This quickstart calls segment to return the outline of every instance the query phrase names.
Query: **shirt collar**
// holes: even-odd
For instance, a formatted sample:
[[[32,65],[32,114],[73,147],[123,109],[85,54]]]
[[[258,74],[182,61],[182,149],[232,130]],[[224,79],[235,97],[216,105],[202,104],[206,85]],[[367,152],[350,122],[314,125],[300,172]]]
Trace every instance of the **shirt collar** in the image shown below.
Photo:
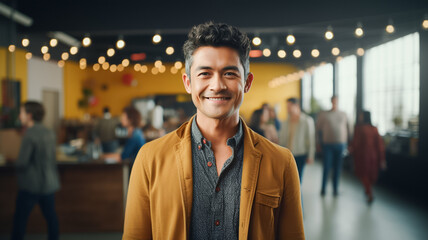
[[[199,145],[207,144],[211,148],[211,144],[207,139],[204,144],[204,139],[205,139],[200,131],[199,127],[197,125],[196,121],[196,117],[195,117],[192,122],[191,132],[193,141]],[[237,133],[232,137],[228,139],[227,140],[227,144],[232,146],[236,146],[242,141],[243,137],[243,131],[242,122],[240,118],[238,126],[239,125]]]

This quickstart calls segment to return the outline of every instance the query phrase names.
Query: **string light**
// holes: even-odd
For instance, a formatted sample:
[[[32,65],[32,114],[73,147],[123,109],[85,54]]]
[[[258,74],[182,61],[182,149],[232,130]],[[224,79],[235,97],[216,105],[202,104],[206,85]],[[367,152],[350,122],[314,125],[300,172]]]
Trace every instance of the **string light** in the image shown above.
[[[294,35],[290,34],[286,37],[286,41],[289,45],[293,45],[294,44],[296,39],[295,39]]]
[[[263,54],[265,57],[269,57],[271,54],[271,53],[270,49],[266,48],[263,50]]]
[[[45,53],[43,56],[43,58],[45,61],[49,61],[51,56],[50,55],[49,53]]]
[[[48,52],[49,48],[46,46],[42,46],[41,49],[41,53],[46,54]]]
[[[88,36],[87,36],[83,38],[82,43],[84,47],[86,47],[90,46],[92,41],[91,42],[91,38]]]
[[[121,64],[120,64],[117,66],[117,70],[120,72],[122,72],[124,70],[124,66]]]
[[[161,42],[162,38],[161,35],[157,34],[155,34],[152,39],[153,43],[157,44]]]
[[[29,60],[32,58],[32,53],[31,52],[27,52],[25,55],[25,57],[28,61]]]
[[[297,49],[293,51],[293,56],[296,58],[300,58],[301,56],[302,55],[300,50]]]
[[[29,39],[27,38],[23,38],[22,41],[22,46],[24,47],[28,47],[30,43]]]
[[[79,62],[80,65],[86,65],[87,63],[86,59],[85,58],[81,58]]]
[[[312,57],[316,58],[319,57],[320,53],[318,49],[313,49],[311,52]]]
[[[106,60],[104,56],[100,56],[98,59],[98,63],[101,64],[105,63]]]
[[[183,65],[180,61],[176,61],[174,65],[174,66],[177,70],[181,69]]]
[[[156,60],[158,61],[155,61],[154,65],[156,68],[160,68],[162,65],[162,61],[160,60]]]
[[[338,56],[340,53],[340,49],[338,47],[334,47],[334,49],[333,47],[331,51],[334,56]]]
[[[65,64],[65,61],[63,60],[59,60],[57,64],[59,66],[57,67],[63,68]]]
[[[160,73],[164,73],[166,71],[166,67],[163,65],[159,67],[159,71]]]
[[[159,69],[155,67],[154,66],[151,70],[151,72],[153,75],[157,75],[159,73]]]
[[[110,65],[109,64],[108,62],[104,62],[102,65],[102,67],[104,70],[108,70]]]
[[[50,41],[50,46],[52,47],[56,47],[58,43],[58,40],[54,38],[53,37]]]
[[[171,46],[170,46],[166,48],[166,54],[168,55],[172,55],[174,52],[175,51],[173,47]]]
[[[363,56],[365,52],[363,48],[358,48],[356,52],[358,56]]]
[[[61,56],[61,59],[65,61],[68,60],[69,56],[68,52],[63,52]]]
[[[141,64],[138,63],[134,65],[134,70],[136,71],[140,71],[141,69]]]
[[[116,44],[116,47],[119,49],[123,49],[125,46],[125,41],[121,38],[120,37]]]
[[[15,45],[9,45],[8,49],[10,53],[11,52],[14,52],[16,49]]]
[[[178,73],[178,69],[173,66],[174,67],[171,67],[170,71],[173,75],[174,74]]]
[[[255,46],[259,46],[262,42],[263,41],[259,38],[261,37],[254,37],[252,41],[253,45]]]
[[[423,29],[426,29],[424,30],[428,29],[428,21],[426,18],[424,21],[423,19],[422,25]]]
[[[100,64],[97,63],[93,65],[93,70],[95,71],[99,71],[100,69]]]
[[[388,24],[390,25],[387,25],[385,29],[387,33],[391,34],[395,32],[395,29],[393,25],[392,24]]]
[[[75,46],[74,46],[70,48],[70,53],[73,55],[77,54],[78,50],[79,49]]]
[[[85,65],[81,65],[79,66],[81,70],[87,69],[85,68],[88,66]]]
[[[327,29],[327,30],[324,35],[326,40],[332,40],[334,37],[333,31],[331,26],[330,25]]]
[[[286,51],[284,50],[279,50],[277,54],[279,56],[277,57],[284,58],[286,57]]]
[[[362,26],[362,23],[358,22],[360,23],[357,23],[357,26],[354,33],[356,37],[360,38],[361,37],[365,34],[364,33]]]
[[[116,72],[117,70],[117,66],[114,64],[113,63],[110,67],[110,71],[112,72]]]
[[[107,51],[107,56],[111,57],[115,54],[115,50],[113,48],[109,48]]]
[[[148,67],[146,65],[142,65],[140,70],[142,73],[146,73],[148,71]]]
[[[123,59],[122,62],[123,67],[128,67],[130,62],[128,59]]]

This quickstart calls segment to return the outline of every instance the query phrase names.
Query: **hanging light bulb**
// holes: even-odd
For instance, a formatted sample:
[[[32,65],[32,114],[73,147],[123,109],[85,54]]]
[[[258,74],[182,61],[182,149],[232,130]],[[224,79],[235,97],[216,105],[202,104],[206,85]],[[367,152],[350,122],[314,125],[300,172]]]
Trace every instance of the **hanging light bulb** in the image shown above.
[[[362,48],[358,48],[356,52],[358,56],[363,56],[365,52],[366,51]]]
[[[129,61],[128,59],[123,59],[122,62],[123,67],[128,67],[130,62]]]
[[[75,46],[74,46],[70,48],[70,53],[73,55],[77,54],[78,50],[79,49]]]
[[[83,46],[86,47],[90,46],[92,41],[91,42],[91,38],[88,36],[87,36],[83,38],[82,43]]]
[[[58,40],[54,38],[53,37],[50,41],[50,46],[52,47],[56,47],[58,43]]]
[[[171,46],[170,46],[166,48],[166,54],[168,55],[172,55],[174,52],[175,51],[173,47]]]
[[[109,48],[107,51],[107,56],[111,57],[115,54],[115,50],[113,48]]]
[[[357,26],[354,33],[356,37],[360,38],[361,37],[364,35],[364,30],[363,32],[362,24],[359,22],[357,25]]]
[[[51,57],[49,53],[45,53],[43,56],[43,59],[46,61],[50,60],[50,56]]]
[[[340,49],[338,47],[334,47],[334,49],[333,47],[331,51],[334,56],[338,56],[340,53]]]
[[[174,65],[174,66],[177,70],[182,68],[183,64],[179,61],[176,61]]]
[[[32,53],[31,52],[27,52],[25,55],[25,57],[28,61],[29,60],[32,58]]]
[[[134,65],[134,70],[136,71],[140,71],[141,69],[141,64],[138,63]]]
[[[160,60],[156,60],[158,61],[155,61],[154,65],[156,68],[160,68],[162,65],[162,61]]]
[[[46,46],[42,46],[41,49],[41,53],[46,54],[48,52],[49,48]]]
[[[422,25],[423,29],[427,30],[428,28],[428,19],[424,19],[426,20],[423,20]]]
[[[157,34],[155,34],[152,39],[153,43],[158,44],[160,41],[161,43],[162,38],[161,35]]]
[[[57,64],[59,68],[60,66],[60,68],[64,67],[65,63],[65,61],[63,60],[59,60]]]
[[[389,24],[386,26],[385,31],[389,34],[391,34],[395,32],[395,26],[394,28],[392,20],[389,20]]]
[[[294,44],[296,39],[295,39],[294,35],[290,34],[286,37],[286,40],[289,45],[293,45]]]
[[[271,54],[271,50],[267,48],[266,47],[263,51],[263,55],[266,57],[269,57]]]
[[[259,46],[262,42],[263,41],[259,38],[261,37],[254,37],[252,41],[253,45],[255,46]]]
[[[10,53],[11,52],[14,52],[16,49],[15,45],[9,45],[8,49]]]
[[[154,66],[151,70],[151,71],[153,75],[157,75],[159,73],[159,69],[155,67]]]
[[[146,65],[142,65],[140,69],[140,70],[142,73],[146,73],[148,71],[148,67]]]
[[[30,43],[30,40],[27,38],[23,38],[22,41],[22,46],[24,47],[28,47]]]
[[[326,40],[332,40],[334,37],[333,31],[331,26],[328,26],[327,30],[324,35]]]
[[[108,62],[104,62],[102,65],[102,67],[104,70],[108,70],[110,65],[109,64]]]
[[[79,62],[80,65],[86,65],[87,63],[86,59],[85,58],[81,58]]]
[[[68,52],[63,52],[61,56],[61,59],[65,61],[68,60],[69,56]]]
[[[296,58],[300,58],[301,56],[302,55],[300,50],[297,49],[293,51],[293,56]]]
[[[112,72],[116,72],[117,68],[118,67],[114,64],[113,63],[110,67],[110,71]]]
[[[124,39],[123,41],[123,36],[120,36],[116,44],[116,47],[119,49],[123,49],[125,46],[126,45]]]
[[[117,66],[117,70],[120,72],[122,72],[124,70],[124,66],[121,64],[120,64]]]
[[[98,59],[98,63],[101,64],[105,63],[106,60],[104,56],[100,56]]]
[[[178,71],[178,69],[173,66],[174,67],[171,67],[170,71],[172,74],[176,74]]]
[[[93,70],[95,71],[99,71],[100,69],[100,64],[97,63],[93,65]]]
[[[314,48],[311,52],[312,57],[316,58],[319,57],[320,53],[319,50],[315,48],[315,50]]]
[[[286,57],[286,51],[284,50],[279,50],[277,54],[279,56],[277,57],[284,58]]]

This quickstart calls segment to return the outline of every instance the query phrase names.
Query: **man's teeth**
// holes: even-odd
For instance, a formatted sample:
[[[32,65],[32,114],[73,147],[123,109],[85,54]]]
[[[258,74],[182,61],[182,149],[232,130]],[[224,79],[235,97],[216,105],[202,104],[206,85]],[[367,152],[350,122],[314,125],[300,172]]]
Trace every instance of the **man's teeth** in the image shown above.
[[[213,100],[226,100],[229,98],[225,97],[208,97],[208,99]]]

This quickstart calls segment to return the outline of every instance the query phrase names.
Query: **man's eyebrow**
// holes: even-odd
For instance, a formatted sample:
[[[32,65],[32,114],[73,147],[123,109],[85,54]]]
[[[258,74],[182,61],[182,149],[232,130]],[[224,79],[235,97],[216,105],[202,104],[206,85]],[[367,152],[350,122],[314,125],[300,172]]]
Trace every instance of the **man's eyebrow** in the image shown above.
[[[236,66],[226,66],[228,67],[224,67],[223,70],[231,70],[238,71],[239,73],[239,68]]]
[[[207,69],[205,70],[212,70],[212,68],[208,66],[200,66],[196,68],[196,71]]]

